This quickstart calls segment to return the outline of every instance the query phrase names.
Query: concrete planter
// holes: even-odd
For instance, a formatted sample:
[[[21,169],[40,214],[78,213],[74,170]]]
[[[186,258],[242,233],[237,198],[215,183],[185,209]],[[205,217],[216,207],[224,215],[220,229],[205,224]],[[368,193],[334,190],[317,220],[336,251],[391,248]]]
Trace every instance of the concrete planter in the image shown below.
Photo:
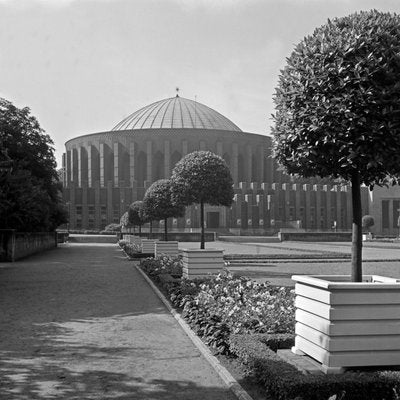
[[[178,241],[157,241],[155,244],[155,257],[157,257],[163,255],[167,255],[174,258],[178,256],[179,252],[178,245]]]
[[[319,276],[293,276],[292,278],[296,283],[296,331],[295,345],[291,350],[297,354],[305,354],[321,362],[324,373],[341,373],[347,367],[400,365],[400,280],[379,276],[364,276],[362,283],[350,282],[350,276]]]
[[[191,279],[201,277],[205,277],[211,274],[216,275],[222,271],[224,267],[223,253],[223,249],[181,249],[183,268],[183,277]]]
[[[155,244],[157,240],[151,239],[141,239],[142,253],[150,253],[154,254],[155,252]]]

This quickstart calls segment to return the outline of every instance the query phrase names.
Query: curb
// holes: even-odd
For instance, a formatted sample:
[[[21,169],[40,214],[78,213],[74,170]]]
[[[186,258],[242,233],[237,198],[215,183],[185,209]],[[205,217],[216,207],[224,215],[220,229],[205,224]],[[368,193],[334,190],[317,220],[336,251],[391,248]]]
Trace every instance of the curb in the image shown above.
[[[147,282],[180,325],[184,331],[192,341],[197,348],[218,374],[223,381],[238,399],[239,400],[253,400],[251,396],[246,392],[225,367],[219,362],[217,358],[212,355],[211,351],[207,347],[192,330],[188,324],[181,318],[180,314],[175,311],[162,293],[151,280],[143,271],[137,263],[133,264]]]

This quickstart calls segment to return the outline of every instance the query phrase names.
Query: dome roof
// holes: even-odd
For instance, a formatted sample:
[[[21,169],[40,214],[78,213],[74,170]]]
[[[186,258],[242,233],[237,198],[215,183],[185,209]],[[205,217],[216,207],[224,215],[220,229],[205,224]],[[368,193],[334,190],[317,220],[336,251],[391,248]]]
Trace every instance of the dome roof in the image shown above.
[[[116,125],[112,130],[114,131],[123,130],[146,129],[169,129],[190,128],[235,131],[241,132],[241,129],[228,119],[216,111],[200,103],[177,96],[176,97],[165,99],[154,103],[140,109],[127,117]]]

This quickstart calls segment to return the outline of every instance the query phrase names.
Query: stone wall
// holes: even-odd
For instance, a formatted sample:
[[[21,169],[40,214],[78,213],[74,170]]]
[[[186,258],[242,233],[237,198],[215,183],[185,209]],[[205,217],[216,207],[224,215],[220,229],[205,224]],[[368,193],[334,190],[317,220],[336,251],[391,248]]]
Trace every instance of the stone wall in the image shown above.
[[[57,247],[57,237],[55,232],[45,233],[40,232],[34,233],[24,233],[16,232],[13,230],[4,230],[0,232],[0,261],[10,261],[12,262],[17,260],[42,251]]]

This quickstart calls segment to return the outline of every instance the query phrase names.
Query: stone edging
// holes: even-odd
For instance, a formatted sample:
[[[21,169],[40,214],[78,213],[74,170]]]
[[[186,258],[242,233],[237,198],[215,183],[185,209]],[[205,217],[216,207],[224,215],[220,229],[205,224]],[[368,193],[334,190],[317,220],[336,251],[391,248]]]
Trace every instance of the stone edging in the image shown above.
[[[239,400],[253,400],[251,396],[246,392],[225,367],[219,362],[217,358],[213,356],[211,352],[208,348],[192,330],[188,324],[183,319],[172,307],[168,301],[162,293],[142,270],[136,262],[134,264],[136,268],[155,292],[191,340],[200,352],[211,365],[223,381]]]

